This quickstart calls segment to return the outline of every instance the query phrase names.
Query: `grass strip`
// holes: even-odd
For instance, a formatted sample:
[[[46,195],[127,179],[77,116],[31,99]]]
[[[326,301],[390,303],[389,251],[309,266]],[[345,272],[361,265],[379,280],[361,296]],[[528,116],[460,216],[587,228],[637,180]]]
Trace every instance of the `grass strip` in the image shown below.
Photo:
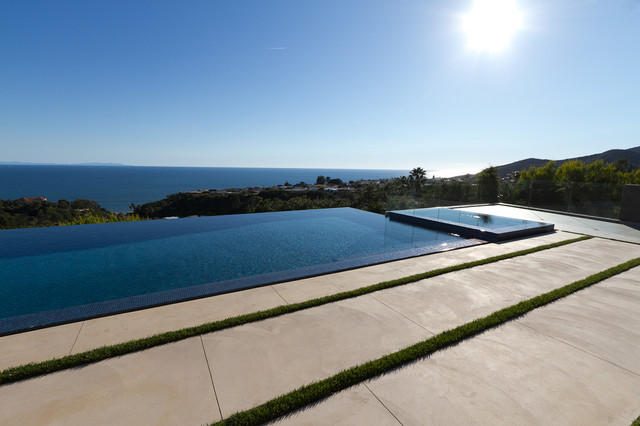
[[[445,274],[530,254],[545,250],[562,246],[592,238],[588,236],[571,239],[470,262],[429,271],[352,290],[293,304],[279,306],[274,308],[229,318],[179,330],[161,333],[151,336],[118,344],[106,346],[83,352],[37,363],[31,363],[6,369],[0,372],[0,385],[1,385],[84,365],[174,342],[200,335],[270,318],[359,296],[377,291],[407,284]]]
[[[347,388],[432,354],[437,351],[458,343],[504,323],[517,318],[535,309],[553,302],[592,285],[640,265],[639,257],[583,279],[495,312],[486,316],[446,331],[406,348],[382,357],[342,371],[328,378],[301,387],[291,392],[271,400],[261,405],[245,411],[236,413],[215,425],[256,425],[273,420],[318,401]]]
[[[640,416],[637,417],[639,418],[637,418],[632,422],[631,426],[640,426]]]

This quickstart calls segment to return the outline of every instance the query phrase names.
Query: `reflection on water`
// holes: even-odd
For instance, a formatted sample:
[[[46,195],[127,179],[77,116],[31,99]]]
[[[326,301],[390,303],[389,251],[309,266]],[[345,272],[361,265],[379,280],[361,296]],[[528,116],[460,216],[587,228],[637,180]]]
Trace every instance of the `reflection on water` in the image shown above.
[[[386,217],[384,232],[384,247],[387,248],[410,245],[416,247],[426,245],[435,245],[442,242],[445,246],[447,241],[451,241],[453,237],[446,233],[429,229],[423,227],[413,226],[404,223],[391,220]]]
[[[493,223],[493,218],[492,216],[487,214],[483,214],[479,213],[480,214],[473,216],[479,219],[482,223],[486,225],[489,224]]]

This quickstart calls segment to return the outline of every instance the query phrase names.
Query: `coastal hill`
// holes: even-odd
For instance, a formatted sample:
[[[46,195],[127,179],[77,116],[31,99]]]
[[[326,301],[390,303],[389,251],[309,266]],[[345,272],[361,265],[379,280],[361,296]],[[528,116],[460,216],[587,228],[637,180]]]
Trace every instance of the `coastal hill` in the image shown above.
[[[560,160],[554,160],[558,166],[568,161],[575,160],[580,160],[585,163],[591,163],[599,159],[603,160],[606,163],[614,163],[621,159],[627,159],[629,164],[633,169],[637,169],[640,164],[640,146],[627,149],[613,149],[601,153],[578,157],[571,158]],[[498,166],[498,175],[505,176],[511,173],[529,169],[531,167],[538,167],[543,166],[552,160],[547,159],[530,158],[500,166]]]

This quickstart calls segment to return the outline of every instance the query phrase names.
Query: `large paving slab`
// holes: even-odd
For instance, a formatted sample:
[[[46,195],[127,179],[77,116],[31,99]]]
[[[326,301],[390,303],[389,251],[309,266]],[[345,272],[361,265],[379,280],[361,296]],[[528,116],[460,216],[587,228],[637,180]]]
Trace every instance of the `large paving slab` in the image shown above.
[[[573,238],[574,234],[559,232],[497,244],[489,244],[424,256],[300,280],[254,289],[99,318],[35,331],[0,337],[0,369],[32,362],[39,362],[108,345],[146,337],[157,333],[170,331],[270,308],[284,304],[299,302],[421,272],[471,261]]]
[[[522,250],[526,250],[539,246],[558,242],[579,237],[579,235],[563,232],[555,232],[538,236],[503,242],[487,244],[466,249],[458,255],[458,251],[445,252],[430,256],[426,256],[394,262],[394,267],[413,274],[473,261],[479,260]]]
[[[154,425],[203,424],[221,419],[201,339],[198,337],[86,366],[0,387],[0,425],[9,425],[127,425],[154,424]]]
[[[365,384],[358,384],[347,391],[336,394],[316,405],[312,406],[307,409],[298,411],[271,423],[279,425],[293,425],[300,426],[321,424],[326,425],[365,425],[388,426],[398,426],[402,425],[368,388]]]
[[[410,285],[398,287],[371,294],[376,299],[435,334],[445,330],[489,314],[503,308],[578,280],[636,257],[640,257],[640,246],[600,239],[592,239],[520,257],[439,276]]]
[[[143,310],[85,321],[71,353],[78,353],[105,345],[109,345],[140,338],[163,332],[176,330],[253,312],[272,308],[286,303],[271,286],[263,287],[185,302],[167,305],[152,309]]]
[[[343,301],[203,336],[203,341],[210,364],[222,415],[226,417],[237,411],[247,409],[308,383],[330,376],[344,369],[368,360],[374,359],[430,337],[430,333],[368,296]]]
[[[54,358],[59,358],[70,354],[75,341],[82,326],[81,322],[37,330],[29,332],[0,337],[0,370],[32,362],[39,362],[48,360]]]
[[[628,272],[612,278],[601,285],[589,288],[568,297],[560,303],[553,304],[546,309],[536,310],[520,320],[522,324],[632,372],[640,376],[640,268],[635,268]],[[625,286],[625,292],[620,291],[621,286]]]
[[[629,425],[640,411],[640,360],[636,330],[640,329],[640,306],[637,302],[640,272],[637,268],[530,313],[520,320],[511,322],[421,360],[340,393],[326,400],[279,420],[276,424],[326,424],[340,418],[340,410],[353,421],[348,424],[370,424],[357,420],[359,415],[365,415],[374,404],[372,399],[364,397],[363,385],[373,393],[382,406],[404,425],[451,424],[532,424]],[[588,314],[594,318],[585,325],[586,317],[576,307],[589,302]],[[577,336],[570,341],[566,339],[565,330],[577,329]],[[633,295],[630,304],[627,295],[618,291],[622,288]],[[598,305],[604,293],[608,293],[607,301]],[[544,332],[534,330],[535,326],[544,328]],[[615,312],[623,305],[622,313]]]
[[[286,303],[272,287],[263,287],[208,298],[200,299],[104,317],[58,326],[0,337],[0,369],[35,362],[43,361],[110,345],[150,336],[158,333],[170,331],[279,306]]]
[[[640,393],[640,377],[600,359],[514,322],[435,355],[429,359],[368,383],[369,388],[404,425],[433,424],[571,424],[621,424],[628,425],[640,406],[636,396]]]
[[[577,237],[572,233],[556,232],[543,235],[495,244],[488,244],[416,257],[349,271],[278,284],[273,286],[284,299],[291,303],[295,303],[379,283],[383,281],[395,279],[410,275],[464,263],[553,243]]]

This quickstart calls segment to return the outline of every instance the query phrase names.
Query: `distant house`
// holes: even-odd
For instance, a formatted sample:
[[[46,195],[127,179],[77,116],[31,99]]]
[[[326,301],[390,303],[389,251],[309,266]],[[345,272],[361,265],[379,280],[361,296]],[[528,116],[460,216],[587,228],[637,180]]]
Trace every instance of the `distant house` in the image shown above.
[[[41,202],[43,201],[47,201],[47,198],[43,197],[24,197],[20,199],[20,201],[25,202],[33,202],[37,201]]]

